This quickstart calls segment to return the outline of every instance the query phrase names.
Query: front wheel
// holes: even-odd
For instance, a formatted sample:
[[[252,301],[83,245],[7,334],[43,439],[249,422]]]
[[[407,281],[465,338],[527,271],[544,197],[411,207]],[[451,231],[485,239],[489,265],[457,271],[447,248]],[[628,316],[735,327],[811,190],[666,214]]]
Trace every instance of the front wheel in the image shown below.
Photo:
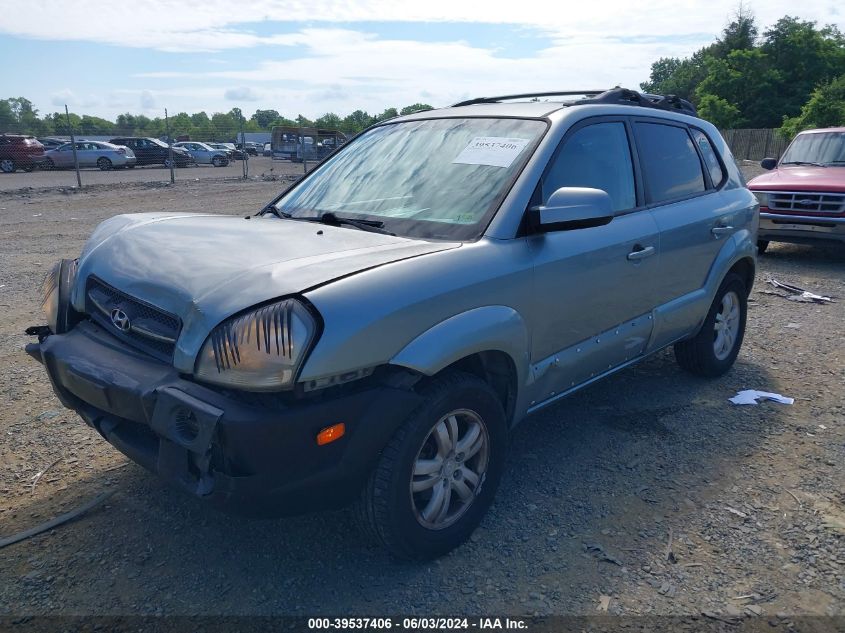
[[[382,544],[395,556],[402,559],[429,559],[445,554],[465,541],[478,525],[492,501],[503,471],[507,447],[508,431],[505,415],[498,397],[489,385],[478,377],[460,372],[451,372],[435,379],[422,389],[423,403],[400,427],[384,449],[355,506],[355,514],[362,529]]]
[[[223,167],[228,164],[228,160],[221,156],[214,156],[212,159],[212,165],[215,167]]]
[[[688,372],[705,377],[718,377],[727,372],[735,362],[744,337],[747,313],[747,290],[743,281],[737,274],[730,273],[724,279],[716,295],[699,333],[693,338],[673,345],[676,359],[681,367]]]
[[[112,169],[112,162],[108,158],[102,157],[97,160],[97,167],[103,171],[107,171]]]

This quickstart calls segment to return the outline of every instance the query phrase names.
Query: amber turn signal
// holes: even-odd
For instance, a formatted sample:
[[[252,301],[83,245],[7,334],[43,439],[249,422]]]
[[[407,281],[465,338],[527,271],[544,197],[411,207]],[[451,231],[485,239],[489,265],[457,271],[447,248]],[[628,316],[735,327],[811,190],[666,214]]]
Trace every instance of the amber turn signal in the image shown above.
[[[345,423],[339,423],[323,429],[317,434],[316,440],[317,444],[321,446],[337,440],[344,436],[345,432]]]

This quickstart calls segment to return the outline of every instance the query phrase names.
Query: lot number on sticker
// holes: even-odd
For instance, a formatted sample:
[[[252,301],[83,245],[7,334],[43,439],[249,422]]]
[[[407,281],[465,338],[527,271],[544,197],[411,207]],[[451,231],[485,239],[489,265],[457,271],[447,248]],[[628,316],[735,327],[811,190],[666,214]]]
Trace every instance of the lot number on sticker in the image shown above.
[[[499,167],[509,167],[528,143],[528,139],[499,137],[475,137],[452,162],[458,164],[485,165]]]

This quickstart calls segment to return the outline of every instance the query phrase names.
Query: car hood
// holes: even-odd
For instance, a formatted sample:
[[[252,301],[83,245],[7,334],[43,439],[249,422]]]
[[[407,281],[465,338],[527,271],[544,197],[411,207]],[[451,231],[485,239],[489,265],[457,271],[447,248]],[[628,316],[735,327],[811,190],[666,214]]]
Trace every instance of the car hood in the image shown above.
[[[748,184],[749,189],[754,190],[839,192],[845,192],[845,167],[834,166],[824,167],[795,165],[797,166],[780,166],[751,180]]]
[[[136,214],[117,216],[101,224],[88,241],[79,260],[77,283],[73,293],[73,305],[81,312],[85,305],[85,280],[92,275],[119,290],[180,317],[184,325],[174,359],[176,365],[195,356],[210,330],[224,319],[251,306],[285,296],[300,293],[333,280],[396,261],[458,247],[460,243],[423,241],[310,222],[284,220],[271,216],[245,218],[220,215],[186,214],[179,215]]]

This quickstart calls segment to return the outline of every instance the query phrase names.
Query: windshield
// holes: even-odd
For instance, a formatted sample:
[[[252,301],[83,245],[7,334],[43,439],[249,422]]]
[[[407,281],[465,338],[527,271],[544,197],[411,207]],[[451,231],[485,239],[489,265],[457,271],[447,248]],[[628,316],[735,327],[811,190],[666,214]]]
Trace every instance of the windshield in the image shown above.
[[[151,138],[148,140],[152,143],[162,147],[167,147],[169,146],[165,143],[157,139]]]
[[[845,165],[845,132],[825,132],[823,133],[808,133],[797,136],[785,153],[781,160],[781,164],[796,163],[818,163],[826,165]]]
[[[480,236],[547,126],[542,121],[517,119],[467,118],[412,121],[385,125],[366,132],[324,164],[276,203],[277,210],[294,218],[316,218],[329,211],[337,216],[381,221],[386,231],[412,237],[470,240]]]

